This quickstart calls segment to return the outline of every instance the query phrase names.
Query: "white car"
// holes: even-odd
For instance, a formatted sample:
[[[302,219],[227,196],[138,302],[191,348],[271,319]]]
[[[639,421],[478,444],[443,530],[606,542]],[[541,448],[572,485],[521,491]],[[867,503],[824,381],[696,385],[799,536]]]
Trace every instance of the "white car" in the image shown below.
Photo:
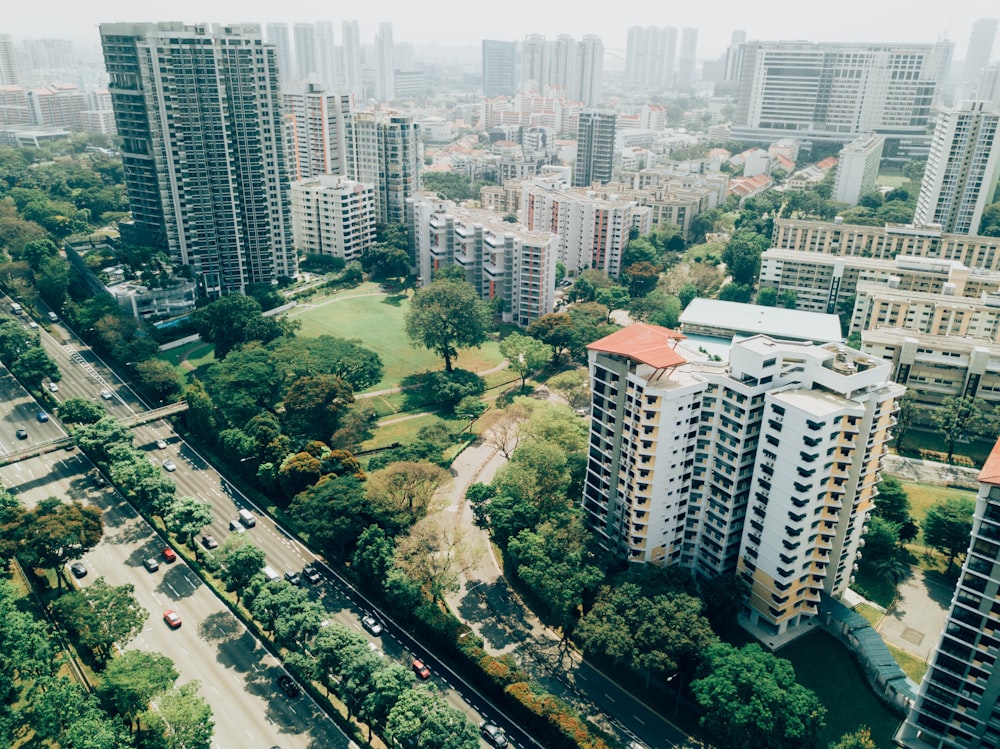
[[[163,461],[162,466],[165,470],[169,472],[173,472],[177,470],[177,466],[171,459],[167,459]]]
[[[155,443],[157,448],[160,449],[164,449],[167,447],[167,443],[165,440],[161,439],[157,439]]]
[[[101,398],[106,400],[110,400],[114,397],[111,391],[107,389],[101,389],[100,394]]]
[[[49,391],[54,393],[59,391],[59,385],[54,382],[50,382],[46,384]]]

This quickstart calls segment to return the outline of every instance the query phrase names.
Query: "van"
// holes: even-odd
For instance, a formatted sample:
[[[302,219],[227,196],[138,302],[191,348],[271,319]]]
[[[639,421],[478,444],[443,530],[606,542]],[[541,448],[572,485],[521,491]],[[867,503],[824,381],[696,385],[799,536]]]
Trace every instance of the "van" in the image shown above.
[[[271,582],[280,579],[281,577],[273,568],[269,566],[265,566],[262,571],[266,578],[268,582]]]
[[[22,312],[22,305],[16,302],[12,302],[10,306],[11,313],[15,315],[20,315]]]
[[[238,512],[239,519],[243,526],[250,529],[256,525],[256,518],[248,509],[240,509]]]
[[[47,314],[48,317],[51,322],[58,322],[59,318],[57,314],[53,311],[49,311]]]

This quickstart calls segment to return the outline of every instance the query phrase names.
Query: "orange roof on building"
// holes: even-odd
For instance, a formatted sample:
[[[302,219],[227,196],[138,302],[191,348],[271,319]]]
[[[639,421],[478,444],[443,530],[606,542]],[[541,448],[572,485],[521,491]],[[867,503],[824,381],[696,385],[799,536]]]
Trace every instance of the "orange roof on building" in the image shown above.
[[[816,164],[818,168],[825,171],[830,169],[837,165],[838,161],[836,157],[831,156],[825,158]]]
[[[683,334],[664,327],[642,323],[634,323],[588,345],[588,349],[606,353],[622,355],[659,369],[684,364],[687,360],[673,349],[672,342],[686,338]]]
[[[1000,485],[1000,439],[999,437],[978,476],[978,480],[982,483]]]

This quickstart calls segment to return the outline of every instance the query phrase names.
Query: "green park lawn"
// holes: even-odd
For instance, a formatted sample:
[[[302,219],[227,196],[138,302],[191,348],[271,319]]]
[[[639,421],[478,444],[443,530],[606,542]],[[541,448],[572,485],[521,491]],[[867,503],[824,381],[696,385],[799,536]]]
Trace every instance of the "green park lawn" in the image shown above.
[[[791,661],[795,669],[797,681],[815,692],[827,710],[826,727],[818,744],[824,747],[844,734],[866,725],[871,729],[871,737],[879,749],[889,749],[893,746],[891,738],[900,720],[878,698],[868,684],[852,653],[831,635],[818,628],[778,651],[777,655]]]
[[[301,322],[300,335],[304,337],[326,335],[358,340],[381,357],[385,370],[383,380],[371,389],[378,390],[398,387],[407,376],[422,372],[443,369],[443,359],[425,349],[412,347],[406,335],[404,317],[410,298],[404,295],[386,294],[373,289],[361,288],[326,297],[316,297],[289,312],[289,318]],[[474,371],[482,371],[499,365],[502,361],[496,341],[489,341],[478,349],[462,349],[453,366]]]

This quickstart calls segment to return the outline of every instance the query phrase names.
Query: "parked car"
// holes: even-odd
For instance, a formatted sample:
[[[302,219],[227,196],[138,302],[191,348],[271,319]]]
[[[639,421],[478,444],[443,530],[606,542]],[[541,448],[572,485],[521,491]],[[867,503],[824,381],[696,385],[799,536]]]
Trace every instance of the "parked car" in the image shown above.
[[[205,548],[210,550],[219,547],[218,541],[211,535],[203,535],[202,539],[202,543]]]
[[[86,567],[81,561],[75,561],[70,564],[70,569],[75,578],[82,578],[86,576],[88,572]]]
[[[59,385],[56,383],[51,381],[47,383],[47,389],[51,392],[59,392]]]
[[[59,318],[57,314],[53,311],[49,311],[47,314],[48,317],[51,322],[58,322]]]
[[[430,677],[431,673],[429,667],[421,660],[417,659],[412,662],[412,668],[415,674],[421,679],[425,680]]]
[[[107,485],[107,481],[104,477],[100,472],[95,471],[93,478],[93,482],[96,487],[101,488],[105,487]]]
[[[321,576],[317,568],[312,565],[307,565],[303,570],[303,577],[311,584],[315,584],[321,581]]]
[[[176,560],[177,556],[175,551],[169,547],[162,550],[162,556],[167,563],[172,563]]]
[[[295,586],[301,585],[301,579],[298,573],[289,570],[284,573],[284,578],[291,584]]]
[[[480,732],[483,737],[491,746],[500,748],[508,746],[508,740],[504,731],[493,723],[489,721],[480,722]]]
[[[146,558],[143,563],[148,572],[154,572],[159,569],[159,565],[158,561],[154,558]]]
[[[382,624],[372,615],[365,615],[361,621],[363,626],[368,632],[374,636],[379,636],[383,630]]]
[[[171,609],[164,612],[163,619],[170,628],[175,629],[179,628],[182,624],[181,616],[174,610]]]
[[[177,466],[171,459],[167,459],[163,461],[162,466],[165,470],[169,472],[173,472],[177,470]]]
[[[297,697],[301,694],[301,690],[292,678],[286,674],[282,674],[277,679],[278,684],[288,697]]]

